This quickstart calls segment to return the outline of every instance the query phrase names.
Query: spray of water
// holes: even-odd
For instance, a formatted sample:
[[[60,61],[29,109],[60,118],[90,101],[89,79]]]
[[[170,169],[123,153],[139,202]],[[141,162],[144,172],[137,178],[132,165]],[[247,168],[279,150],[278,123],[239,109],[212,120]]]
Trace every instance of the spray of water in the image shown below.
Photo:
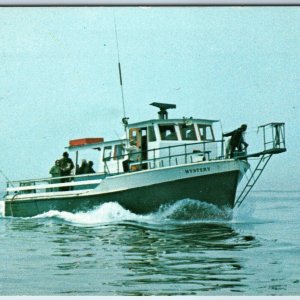
[[[132,213],[128,210],[124,209],[122,206],[115,202],[108,202],[110,203],[105,203],[93,210],[87,212],[83,212],[73,213],[62,211],[63,212],[57,211],[50,211],[40,215],[33,217],[34,218],[56,218],[64,220],[71,223],[86,225],[93,225],[120,222],[128,220],[134,220],[138,221],[142,217]]]
[[[135,214],[123,208],[120,204],[113,202],[106,203],[91,211],[74,213],[67,212],[51,211],[45,213],[34,217],[35,218],[55,218],[78,225],[102,225],[112,223],[133,222],[137,223],[156,224],[178,222],[202,222],[214,220],[220,220],[222,221],[231,219],[231,210],[222,210],[211,204],[210,204],[196,200],[188,199],[184,199],[168,206],[162,206],[157,212],[146,215],[141,215]]]
[[[188,199],[183,199],[170,206],[166,207],[161,207],[159,214],[165,218],[176,220],[207,220],[229,220],[231,217],[231,210],[227,208],[221,209],[214,205],[204,202],[196,200]]]

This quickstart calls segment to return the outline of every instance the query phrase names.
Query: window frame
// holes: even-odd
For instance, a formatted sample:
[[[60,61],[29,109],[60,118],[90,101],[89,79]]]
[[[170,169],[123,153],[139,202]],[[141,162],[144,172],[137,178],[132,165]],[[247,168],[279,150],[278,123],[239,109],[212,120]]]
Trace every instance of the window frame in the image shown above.
[[[178,141],[179,139],[178,135],[176,131],[176,125],[174,124],[158,124],[158,127],[160,136],[160,140],[163,141]],[[173,127],[173,130],[169,129],[171,131],[170,135],[174,133],[175,135],[175,139],[171,138],[173,139],[166,139],[166,135],[163,139],[161,128],[162,130],[162,127],[169,127],[169,128]],[[168,130],[167,128],[165,131]]]
[[[197,141],[198,139],[197,134],[195,129],[195,125],[194,123],[190,125],[187,125],[183,123],[182,123],[178,124],[178,125],[181,138],[182,141]],[[184,128],[183,129],[184,125],[187,129],[191,128],[193,129],[194,137],[195,138],[184,138],[183,132]]]
[[[215,138],[213,130],[212,125],[208,124],[200,124],[198,123],[197,125],[198,131],[200,138],[201,141],[215,141]],[[203,130],[203,136],[201,133],[201,127]],[[208,130],[209,132],[210,138],[206,138],[208,137]]]

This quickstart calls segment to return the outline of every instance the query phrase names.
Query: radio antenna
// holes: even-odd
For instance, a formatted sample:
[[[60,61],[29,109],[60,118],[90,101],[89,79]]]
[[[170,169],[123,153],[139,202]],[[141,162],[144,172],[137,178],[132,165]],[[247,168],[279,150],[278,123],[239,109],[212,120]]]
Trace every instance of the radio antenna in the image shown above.
[[[122,124],[123,122],[126,138],[127,141],[128,139],[127,131],[128,119],[130,118],[126,117],[125,103],[124,96],[123,85],[122,76],[120,59],[119,48],[118,40],[117,27],[116,23],[115,12],[113,12],[114,22],[115,34],[117,51],[118,61],[119,80],[120,80],[121,93],[122,101],[123,113]]]

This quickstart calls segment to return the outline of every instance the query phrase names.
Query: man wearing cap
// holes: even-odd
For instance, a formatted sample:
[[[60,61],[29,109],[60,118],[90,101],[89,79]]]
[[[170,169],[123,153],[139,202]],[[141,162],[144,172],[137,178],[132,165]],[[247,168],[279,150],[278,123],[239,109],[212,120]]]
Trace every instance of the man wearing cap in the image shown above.
[[[74,164],[72,160],[69,157],[69,155],[66,151],[65,153],[64,151],[63,156],[60,160],[61,174],[61,176],[70,176],[71,174],[72,169],[74,168]],[[61,181],[63,183],[69,182],[73,179],[68,177],[69,178],[62,178]],[[61,187],[60,190],[65,191],[73,189],[67,186],[68,187]]]
[[[241,127],[228,133],[222,135],[225,137],[231,136],[226,149],[226,157],[228,157],[228,155],[231,159],[236,148],[238,151],[242,151],[243,149],[242,144],[246,150],[247,146],[248,148],[248,143],[245,142],[244,138],[244,134],[247,128],[247,125],[245,124],[244,123]]]
[[[72,159],[69,158],[69,156],[68,152],[64,152],[63,155],[64,156],[60,159],[61,175],[62,176],[67,176],[71,175],[71,171],[72,171],[74,167],[74,163],[73,163]]]

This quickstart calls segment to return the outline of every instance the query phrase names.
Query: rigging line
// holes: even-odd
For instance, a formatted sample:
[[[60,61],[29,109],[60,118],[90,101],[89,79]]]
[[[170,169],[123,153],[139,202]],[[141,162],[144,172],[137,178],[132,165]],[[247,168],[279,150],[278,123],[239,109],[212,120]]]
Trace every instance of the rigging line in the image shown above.
[[[9,183],[13,186],[14,186],[10,180],[0,168],[0,172],[4,178],[5,178],[8,183]]]
[[[113,12],[114,22],[115,35],[116,41],[117,53],[118,59],[118,63],[119,77],[121,89],[122,100],[123,108],[123,116],[125,119],[126,115],[125,105],[124,94],[122,80],[121,65],[120,60],[119,47],[118,40],[117,27],[116,23],[115,12]]]

